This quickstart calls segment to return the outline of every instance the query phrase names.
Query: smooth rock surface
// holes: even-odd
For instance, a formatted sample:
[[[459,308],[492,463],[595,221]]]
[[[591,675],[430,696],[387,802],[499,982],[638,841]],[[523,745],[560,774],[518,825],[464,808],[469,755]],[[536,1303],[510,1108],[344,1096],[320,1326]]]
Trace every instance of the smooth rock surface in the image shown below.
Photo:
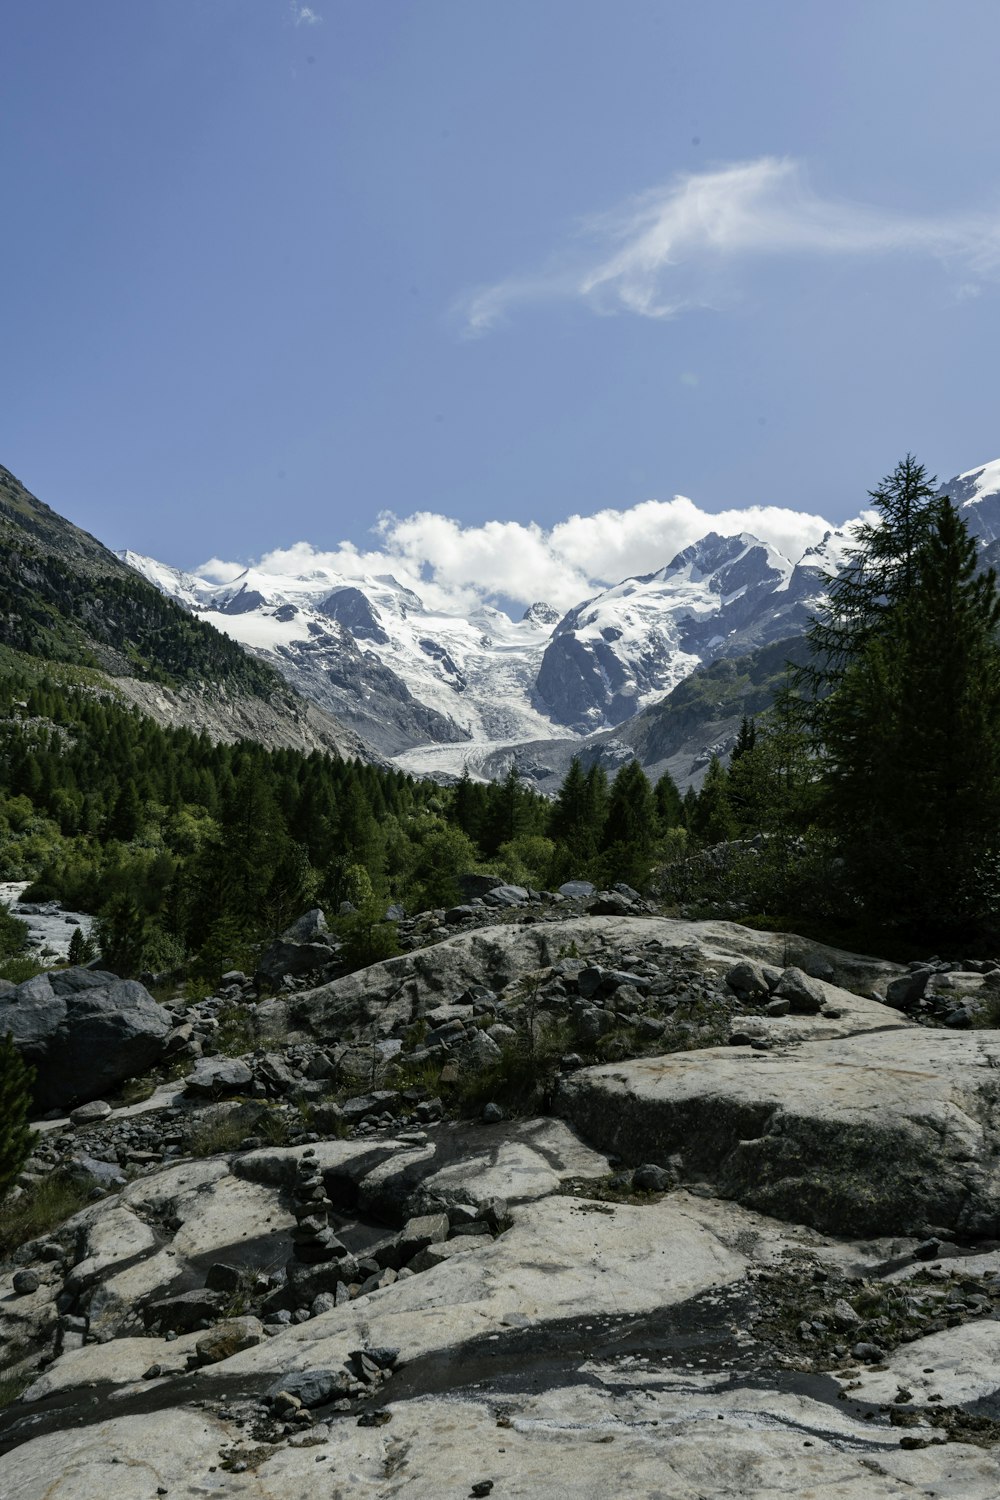
[[[562,1079],[556,1106],[589,1140],[634,1162],[660,1162],[678,1153],[688,1175],[706,1178],[721,1194],[790,1220],[848,1233],[920,1233],[929,1225],[976,1236],[1000,1237],[1000,1034],[957,1034],[919,1029],[896,1029],[799,1043],[787,1050],[753,1054],[729,1047],[640,1059],[578,1071]]]

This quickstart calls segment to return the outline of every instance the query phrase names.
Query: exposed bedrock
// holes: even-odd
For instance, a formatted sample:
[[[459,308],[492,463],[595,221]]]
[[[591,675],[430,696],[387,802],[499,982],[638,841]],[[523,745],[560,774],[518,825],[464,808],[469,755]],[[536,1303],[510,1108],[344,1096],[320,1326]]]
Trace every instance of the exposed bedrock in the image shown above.
[[[640,1059],[582,1070],[562,1080],[556,1106],[594,1145],[634,1162],[674,1162],[685,1176],[704,1179],[723,1195],[783,1219],[845,1234],[934,1233],[1000,1238],[1000,1038],[996,1033],[960,1034],[894,1027],[859,1035],[798,1041],[785,1049],[760,1052],[734,1047]]]

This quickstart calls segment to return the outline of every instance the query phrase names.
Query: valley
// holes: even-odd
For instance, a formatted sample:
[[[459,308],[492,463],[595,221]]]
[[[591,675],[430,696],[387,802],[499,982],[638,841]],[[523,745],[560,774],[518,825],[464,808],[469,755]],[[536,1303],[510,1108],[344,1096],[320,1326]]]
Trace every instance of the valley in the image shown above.
[[[714,738],[708,729],[691,748],[681,743],[666,757],[647,757],[645,725],[668,706],[673,690],[716,661],[750,657],[801,637],[821,604],[827,581],[847,564],[853,527],[848,524],[792,560],[748,533],[727,537],[712,533],[683,550],[658,571],[616,583],[562,614],[544,604],[533,604],[519,622],[486,603],[466,617],[426,607],[418,594],[389,575],[343,575],[321,566],[300,575],[249,568],[230,583],[214,583],[128,551],[119,557],[162,592],[283,673],[292,684],[410,774],[452,778],[463,773],[490,780],[516,758],[527,776],[552,790],[575,752],[601,760],[607,740],[624,728],[629,749],[656,776],[668,768],[681,787],[701,782],[711,751],[732,748],[740,712]],[[984,562],[992,562],[1000,534],[1000,465],[999,461],[965,472],[941,486],[979,542]],[[605,762],[613,771],[622,760],[614,743]]]

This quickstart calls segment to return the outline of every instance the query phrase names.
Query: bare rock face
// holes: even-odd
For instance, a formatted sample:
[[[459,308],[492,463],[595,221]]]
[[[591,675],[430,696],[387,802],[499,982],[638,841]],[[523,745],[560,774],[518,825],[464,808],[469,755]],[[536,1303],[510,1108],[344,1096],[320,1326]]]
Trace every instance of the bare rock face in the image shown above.
[[[254,1106],[286,1123],[287,1137],[211,1135],[245,1106],[205,1103],[244,1073],[321,1085],[329,1070],[303,1071],[304,1043],[248,1060],[206,1057],[195,1081],[87,1123],[48,1122],[29,1179],[80,1145],[127,1165],[130,1177],[0,1265],[0,1349],[22,1391],[0,1414],[0,1489],[24,1500],[112,1500],[191,1491],[305,1500],[320,1492],[430,1500],[444,1494],[697,1500],[709,1494],[776,1500],[821,1493],[856,1500],[935,1494],[942,1500],[994,1500],[1000,1492],[1000,1032],[928,1030],[868,996],[899,968],[727,924],[589,916],[478,929],[281,1002],[296,1025],[332,1034],[363,1019],[425,1015],[441,1048],[463,1062],[477,1044],[485,1064],[518,1033],[501,1022],[470,1032],[468,1021],[513,1016],[531,972],[548,966],[553,1014],[605,1016],[637,1039],[630,1060],[587,1067],[581,1055],[560,1056],[554,1115],[526,1119],[493,1104],[492,1124],[462,1118],[400,1077],[345,1102]],[[58,1019],[76,984],[84,998],[120,981],[94,974],[35,982],[19,1002]],[[650,1056],[664,1031],[690,1051]],[[944,975],[964,996],[984,975]],[[323,937],[317,912],[290,939]]]
[[[827,1230],[861,1234],[919,1234],[940,1228],[953,1235],[1000,1237],[1000,1177],[995,1166],[1000,1145],[1000,1040],[995,1033],[961,1034],[897,1027],[888,1030],[806,1041],[763,1054],[736,1046],[643,1059],[578,1071],[562,1080],[557,1107],[594,1144],[634,1162],[666,1162],[678,1153],[688,1174],[708,1180],[722,1195],[782,1218]]]
[[[790,964],[803,971],[803,980],[821,967],[839,986],[867,996],[876,983],[883,985],[902,974],[900,966],[811,943],[783,934],[757,931],[724,921],[691,921],[660,917],[589,915],[525,926],[501,924],[475,929],[294,995],[285,1008],[290,1026],[321,1035],[337,1035],[346,1027],[377,1022],[382,1025],[424,1014],[428,1008],[481,984],[498,992],[525,972],[557,962],[568,950],[597,956],[606,948],[617,950],[659,942],[665,951],[695,951],[706,963],[731,969],[735,961],[752,960],[767,988],[767,970],[783,971]],[[883,1021],[898,1020],[883,1011]]]
[[[171,1017],[140,983],[98,971],[70,969],[40,975],[0,996],[0,1035],[10,1033],[24,1060],[37,1070],[33,1096],[40,1111],[61,1108],[99,1098],[126,1079],[148,1069],[159,1060],[172,1024]]]

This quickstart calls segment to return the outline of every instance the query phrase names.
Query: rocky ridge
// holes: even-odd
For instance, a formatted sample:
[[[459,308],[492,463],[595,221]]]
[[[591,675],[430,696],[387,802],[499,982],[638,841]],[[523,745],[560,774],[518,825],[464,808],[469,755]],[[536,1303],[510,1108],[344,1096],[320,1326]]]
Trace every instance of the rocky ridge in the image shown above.
[[[515,893],[414,921],[402,956],[310,988],[308,969],[288,984],[231,974],[216,996],[171,1010],[163,1058],[139,1103],[113,1095],[46,1122],[19,1192],[73,1172],[84,1199],[71,1217],[13,1251],[0,1276],[0,1334],[20,1397],[0,1415],[5,1480],[20,1500],[196,1493],[304,1497],[321,1481],[330,1494],[650,1495],[804,1494],[818,1487],[859,1500],[911,1493],[984,1500],[998,1489],[1000,1230],[996,1170],[998,1033],[988,1030],[1000,964],[897,966],[733,924],[662,918],[622,892]],[[299,927],[299,946],[323,946],[315,915]]]
[[[363,741],[314,702],[302,697],[268,664],[250,659],[227,638],[198,621],[139,576],[97,540],[38,500],[6,469],[0,466],[0,561],[4,567],[0,599],[0,644],[26,659],[86,669],[89,688],[132,703],[161,724],[191,726],[225,742],[251,737],[270,748],[289,748],[371,758]]]

